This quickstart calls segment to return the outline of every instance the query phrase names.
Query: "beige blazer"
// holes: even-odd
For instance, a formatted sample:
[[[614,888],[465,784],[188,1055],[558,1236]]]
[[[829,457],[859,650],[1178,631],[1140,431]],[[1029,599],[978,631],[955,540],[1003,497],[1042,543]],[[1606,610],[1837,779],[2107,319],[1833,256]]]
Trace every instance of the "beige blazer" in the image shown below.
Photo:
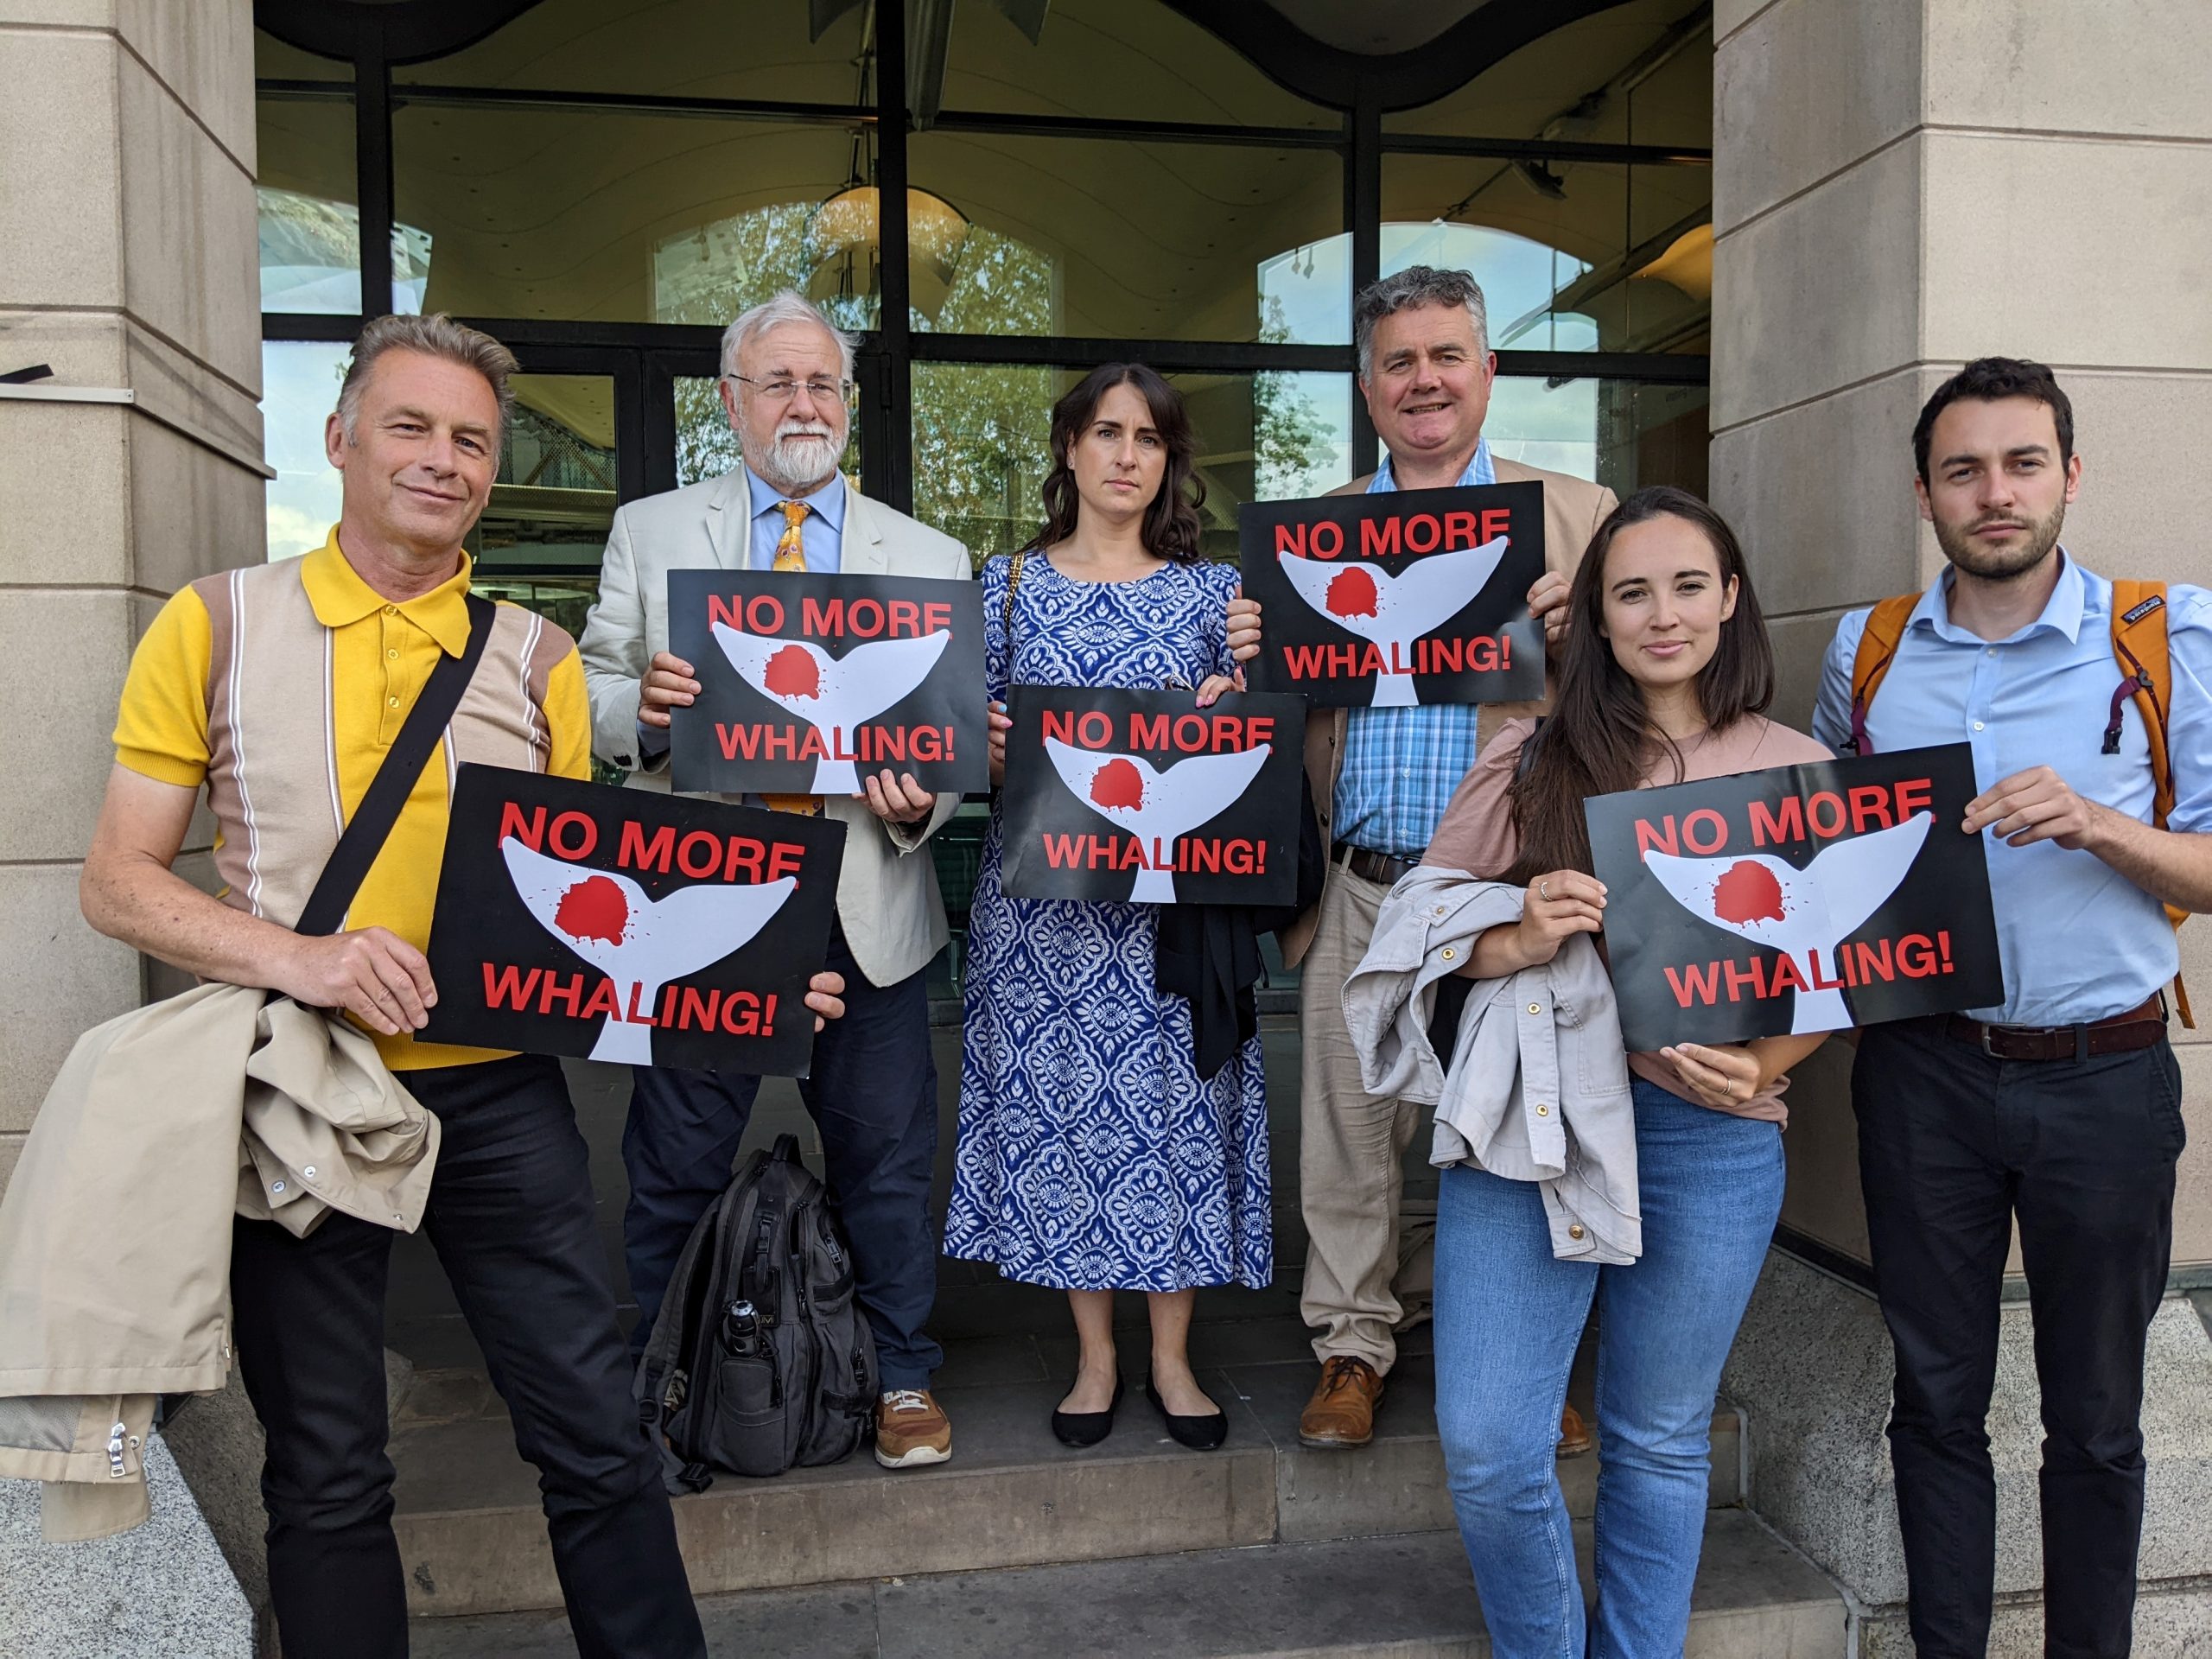
[[[721,477],[626,504],[615,515],[603,561],[600,592],[579,644],[591,706],[595,755],[629,772],[629,786],[667,791],[667,753],[642,760],[637,724],[641,677],[654,654],[668,649],[667,572],[683,569],[743,569],[749,557],[750,486],[742,466]],[[887,825],[859,800],[832,796],[825,801],[825,814],[849,825],[837,898],[839,920],[855,961],[872,983],[887,986],[920,970],[945,943],[948,927],[931,859],[913,856],[958,806],[959,796],[941,793],[931,817],[911,826]],[[860,493],[848,482],[840,563],[843,573],[969,581],[973,569],[960,543]]]
[[[1618,504],[1613,492],[1605,486],[1497,457],[1493,463],[1497,483],[1535,481],[1545,486],[1546,567],[1572,581],[1594,531]],[[1306,762],[1324,846],[1332,850],[1333,793],[1341,760],[1348,711],[1337,709],[1307,721]],[[1549,702],[1546,700],[1491,703],[1481,706],[1478,721],[1478,745],[1486,746],[1507,721],[1542,714]],[[1309,947],[1319,917],[1318,904],[1279,936],[1286,964],[1294,968]],[[1330,493],[1338,495],[1364,493],[1374,474],[1367,474]],[[1334,880],[1336,866],[1332,861],[1327,879]]]

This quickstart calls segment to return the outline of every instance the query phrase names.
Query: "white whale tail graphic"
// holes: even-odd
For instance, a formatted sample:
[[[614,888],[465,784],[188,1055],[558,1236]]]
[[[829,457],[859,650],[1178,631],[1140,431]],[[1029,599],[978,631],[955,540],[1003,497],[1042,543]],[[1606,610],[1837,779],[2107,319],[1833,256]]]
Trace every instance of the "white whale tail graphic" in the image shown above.
[[[1506,552],[1510,538],[1500,536],[1481,545],[1414,561],[1395,576],[1376,563],[1323,561],[1287,553],[1279,556],[1281,569],[1302,600],[1319,614],[1403,658],[1415,641],[1463,609],[1489,582]],[[1376,677],[1372,706],[1412,706],[1416,701],[1411,675],[1385,673]]]
[[[1905,878],[1934,824],[1933,814],[1923,813],[1891,827],[1824,848],[1802,870],[1771,855],[1751,854],[1694,858],[1649,851],[1645,865],[1674,899],[1694,915],[1760,945],[1783,951],[1795,959],[1800,976],[1811,987],[1838,977],[1837,948],[1886,901]],[[1841,1029],[1853,1023],[1840,988],[1795,990],[1792,1033],[1801,1033]],[[1827,974],[1814,972],[1815,955],[1828,964]]]
[[[1271,752],[1272,745],[1262,744],[1246,751],[1189,757],[1165,771],[1158,771],[1142,758],[1113,752],[1083,750],[1047,737],[1044,745],[1056,772],[1080,802],[1118,829],[1135,836],[1150,857],[1153,849],[1163,849],[1171,865],[1176,839],[1219,814],[1247,789]],[[1173,869],[1146,867],[1137,871],[1129,901],[1166,904],[1174,902]]]
[[[748,943],[777,912],[798,885],[792,876],[755,886],[701,884],[677,889],[656,903],[629,875],[580,867],[537,853],[511,835],[501,841],[502,854],[518,894],[541,926],[612,980],[621,1010],[652,1011],[665,984],[728,956]],[[617,1016],[607,1018],[589,1056],[591,1059],[650,1065],[652,1027]]]
[[[825,747],[835,752],[839,733],[849,750],[856,728],[905,697],[925,680],[951,640],[950,633],[942,632],[901,639],[876,641],[856,646],[839,659],[811,643],[745,634],[718,622],[710,625],[713,636],[734,670],[749,685],[822,734]],[[853,760],[818,760],[809,793],[854,794],[861,788]]]

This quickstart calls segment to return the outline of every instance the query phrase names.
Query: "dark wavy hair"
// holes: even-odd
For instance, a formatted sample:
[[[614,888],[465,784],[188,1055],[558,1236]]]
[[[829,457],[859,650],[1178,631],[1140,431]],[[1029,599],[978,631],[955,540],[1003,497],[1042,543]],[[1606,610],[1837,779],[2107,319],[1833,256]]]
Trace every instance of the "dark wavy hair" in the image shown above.
[[[2018,397],[2047,405],[2053,416],[2062,469],[2071,461],[2075,434],[2074,413],[2070,401],[2048,366],[2031,360],[1991,356],[1972,360],[1939,386],[1925,403],[1916,423],[1912,440],[1916,470],[1923,486],[1929,480],[1933,425],[1942,411],[1954,403],[1964,400],[1988,402]]]
[[[1739,543],[1725,519],[1703,500],[1681,489],[1657,486],[1632,493],[1600,524],[1581,561],[1570,593],[1568,626],[1560,656],[1554,708],[1535,734],[1510,795],[1519,851],[1516,863],[1499,878],[1522,886],[1552,870],[1593,868],[1583,804],[1586,798],[1637,788],[1659,759],[1671,754],[1677,782],[1684,771],[1680,749],[1650,723],[1642,688],[1620,664],[1602,627],[1607,553],[1620,531],[1663,517],[1678,518],[1700,531],[1714,552],[1722,584],[1737,583],[1736,608],[1720,626],[1714,654],[1698,675],[1695,690],[1709,728],[1718,732],[1770,706],[1776,685],[1772,648]]]
[[[1181,563],[1199,563],[1202,524],[1198,510],[1206,498],[1204,481],[1195,476],[1196,440],[1183,397],[1156,371],[1141,363],[1116,362],[1098,366],[1053,405],[1049,441],[1053,466],[1040,488],[1046,521],[1027,546],[1031,551],[1055,545],[1074,534],[1080,499],[1069,458],[1071,446],[1093,419],[1108,391],[1122,384],[1135,388],[1147,405],[1154,427],[1166,448],[1166,462],[1160,490],[1147,508],[1141,532],[1145,549],[1154,556]]]

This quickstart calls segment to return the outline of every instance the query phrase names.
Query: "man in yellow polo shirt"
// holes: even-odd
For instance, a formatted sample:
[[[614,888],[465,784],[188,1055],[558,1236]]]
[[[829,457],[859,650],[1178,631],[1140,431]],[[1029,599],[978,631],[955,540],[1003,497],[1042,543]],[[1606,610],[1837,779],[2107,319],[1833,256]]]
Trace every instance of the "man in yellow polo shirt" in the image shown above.
[[[353,1017],[442,1128],[425,1225],[512,1415],[519,1449],[538,1466],[553,1551],[582,1651],[650,1659],[705,1654],[652,1445],[638,1420],[581,1137],[556,1061],[416,1041],[437,994],[425,959],[455,765],[472,760],[587,778],[591,725],[580,662],[568,635],[524,609],[501,605],[468,690],[335,935],[304,938],[291,930],[320,872],[442,654],[459,657],[468,641],[470,563],[461,544],[484,506],[495,472],[514,359],[494,340],[440,317],[382,317],[364,329],[326,432],[328,458],[343,473],[343,516],[324,547],[300,560],[219,574],[178,592],[134,655],[115,732],[118,756],[83,876],[82,907],[95,928],[204,978],[270,989]],[[329,1659],[405,1653],[406,1599],[393,1528],[382,1333],[391,1230],[336,1211],[304,1240],[267,1221],[235,1224],[232,1268],[233,1332],[246,1388],[268,1435],[264,1484],[271,1602],[286,1654]],[[172,872],[202,785],[219,828],[219,897],[210,897]],[[819,1015],[836,1016],[842,982],[823,975],[807,1000]]]

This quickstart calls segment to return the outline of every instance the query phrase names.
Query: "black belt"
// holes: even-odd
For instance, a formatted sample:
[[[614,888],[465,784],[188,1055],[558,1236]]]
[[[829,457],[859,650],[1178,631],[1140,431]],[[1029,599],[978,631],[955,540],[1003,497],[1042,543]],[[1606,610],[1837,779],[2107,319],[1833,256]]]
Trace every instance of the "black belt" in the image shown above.
[[[1953,1039],[1979,1048],[1990,1057],[2004,1060],[2058,1061],[2135,1051],[2152,1046],[2166,1033],[2166,1016],[2162,997],[2155,995],[2137,1007],[2098,1021],[2080,1026],[2023,1027],[1986,1024],[1961,1015],[1940,1016],[1945,1033]]]
[[[1333,855],[1335,861],[1353,874],[1381,885],[1390,886],[1417,867],[1418,861],[1402,859],[1347,843],[1338,845]]]

